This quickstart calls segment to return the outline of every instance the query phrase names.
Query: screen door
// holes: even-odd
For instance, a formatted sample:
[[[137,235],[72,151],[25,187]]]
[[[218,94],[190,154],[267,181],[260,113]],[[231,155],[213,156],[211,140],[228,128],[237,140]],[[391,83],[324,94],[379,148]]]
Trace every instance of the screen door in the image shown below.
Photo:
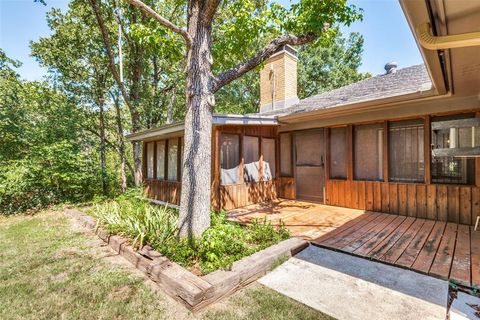
[[[295,151],[296,195],[297,199],[319,202],[323,202],[324,186],[325,151],[324,150],[324,133],[323,129],[317,129],[319,130],[300,132],[295,133]]]

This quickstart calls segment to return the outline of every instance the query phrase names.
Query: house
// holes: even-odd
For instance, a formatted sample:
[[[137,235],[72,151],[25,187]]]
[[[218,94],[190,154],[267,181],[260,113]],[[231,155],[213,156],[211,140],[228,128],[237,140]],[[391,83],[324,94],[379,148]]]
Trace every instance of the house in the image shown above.
[[[303,200],[338,206],[472,225],[480,212],[480,44],[479,38],[480,2],[471,1],[400,0],[402,8],[426,63],[399,69],[396,63],[387,63],[385,73],[347,86],[299,100],[297,96],[297,51],[289,46],[283,47],[267,60],[260,74],[261,98],[259,113],[247,115],[216,114],[213,118],[212,161],[212,203],[214,207],[228,210],[280,198]],[[176,123],[128,135],[130,141],[143,141],[144,189],[151,199],[179,205],[183,124]]]

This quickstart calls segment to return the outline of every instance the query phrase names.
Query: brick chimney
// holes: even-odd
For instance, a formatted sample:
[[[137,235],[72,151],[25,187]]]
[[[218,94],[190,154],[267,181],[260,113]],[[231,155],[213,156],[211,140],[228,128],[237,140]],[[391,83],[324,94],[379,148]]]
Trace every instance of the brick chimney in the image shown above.
[[[284,45],[266,61],[264,67],[260,72],[260,113],[281,109],[288,107],[299,102],[297,94],[297,50],[290,46]]]

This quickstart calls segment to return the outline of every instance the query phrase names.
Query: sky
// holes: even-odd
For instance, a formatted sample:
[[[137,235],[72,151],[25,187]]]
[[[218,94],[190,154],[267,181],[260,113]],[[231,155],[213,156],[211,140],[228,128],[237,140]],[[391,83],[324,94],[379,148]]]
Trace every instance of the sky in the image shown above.
[[[422,63],[422,59],[405,18],[397,0],[350,0],[348,2],[364,9],[364,19],[342,29],[345,35],[349,32],[360,32],[365,38],[364,46],[363,63],[360,68],[360,72],[369,72],[375,75],[384,73],[384,65],[390,61],[397,61],[400,68]],[[29,42],[49,35],[50,31],[45,18],[45,14],[54,7],[66,10],[69,0],[47,0],[48,5],[44,6],[31,0],[0,0],[0,47],[6,52],[7,56],[21,61],[23,65],[18,71],[23,78],[30,80],[39,80],[47,73],[30,55]],[[290,0],[282,0],[281,2],[288,4]]]

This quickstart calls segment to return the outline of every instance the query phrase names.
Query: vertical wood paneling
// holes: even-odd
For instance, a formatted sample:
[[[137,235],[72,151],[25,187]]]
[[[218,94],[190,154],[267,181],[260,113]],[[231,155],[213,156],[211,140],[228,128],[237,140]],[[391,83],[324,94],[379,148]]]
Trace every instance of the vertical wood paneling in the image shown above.
[[[405,216],[407,215],[407,186],[404,184],[399,184],[398,187],[398,196],[399,210],[399,214]]]
[[[447,217],[448,221],[458,223],[459,221],[459,187],[457,186],[448,186],[448,213]]]
[[[373,188],[374,190],[373,183],[371,182],[365,182],[365,196],[366,194],[365,203],[365,209],[370,211],[374,210],[374,193]]]
[[[389,186],[389,202],[390,212],[396,214],[400,213],[399,212],[398,197],[398,185],[394,183],[390,183]]]
[[[428,185],[427,188],[427,218],[430,219],[435,220],[437,219],[437,215],[436,194],[436,185]]]
[[[426,210],[426,186],[424,185],[416,185],[416,217],[421,218],[425,218],[427,217]]]
[[[480,188],[478,187],[474,187],[476,188],[472,188],[472,214],[471,225],[474,225],[476,221],[476,217],[480,215]]]
[[[366,210],[366,197],[365,182],[363,181],[359,181],[361,182],[358,182],[358,192],[359,206],[358,204],[359,209],[364,210]]]
[[[351,187],[350,191],[351,195],[351,200],[352,208],[356,208],[357,209],[359,208],[358,191],[358,182],[356,181],[350,181],[350,185]]]
[[[461,224],[470,224],[470,223],[472,219],[472,213],[471,192],[471,188],[469,187],[461,187],[460,190],[459,216],[459,220]]]
[[[379,182],[375,182],[374,185],[374,199],[373,210],[376,211],[382,211],[382,200],[381,183]]]
[[[445,185],[438,185],[437,188],[437,193],[436,197],[437,201],[437,219],[441,221],[448,221],[448,205],[447,190],[447,186]]]
[[[389,213],[390,211],[390,198],[389,187],[389,183],[383,183],[381,184],[382,204],[382,212]]]
[[[413,218],[416,214],[416,203],[417,205],[416,198],[416,186],[413,184],[407,184],[407,215],[409,216],[413,216]]]

